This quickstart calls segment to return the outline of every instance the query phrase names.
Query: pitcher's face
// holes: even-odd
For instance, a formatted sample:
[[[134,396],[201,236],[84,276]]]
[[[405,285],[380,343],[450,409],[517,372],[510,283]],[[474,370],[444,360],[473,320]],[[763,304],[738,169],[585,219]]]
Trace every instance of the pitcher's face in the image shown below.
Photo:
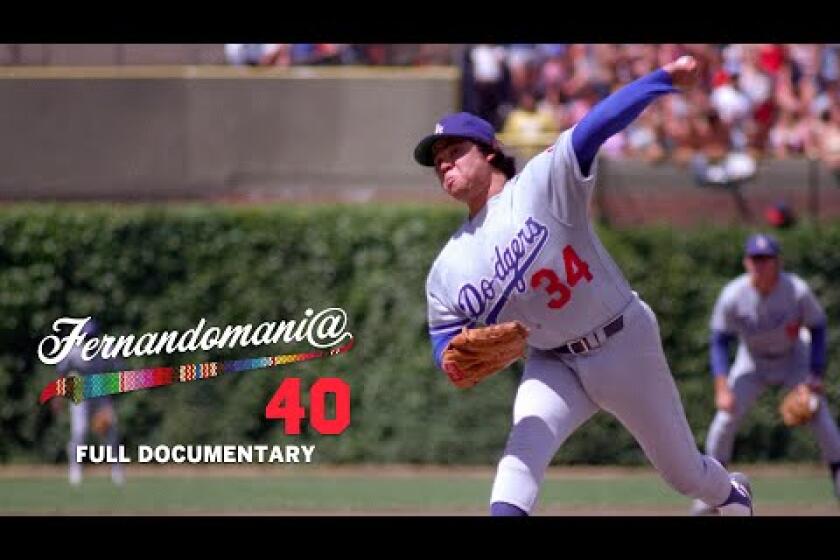
[[[465,139],[450,138],[439,140],[433,147],[435,170],[442,187],[449,195],[460,201],[467,201],[474,197],[476,193],[488,189],[492,176],[492,166],[490,162],[495,154],[484,154],[475,143]]]

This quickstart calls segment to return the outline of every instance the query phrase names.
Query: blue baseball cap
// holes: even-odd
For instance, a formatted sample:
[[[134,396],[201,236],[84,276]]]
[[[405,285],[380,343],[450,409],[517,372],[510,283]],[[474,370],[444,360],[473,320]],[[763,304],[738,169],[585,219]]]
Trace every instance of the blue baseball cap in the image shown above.
[[[779,243],[773,236],[765,234],[754,234],[749,237],[745,245],[745,252],[748,257],[764,256],[777,257],[781,250]]]
[[[434,133],[423,138],[416,147],[414,151],[415,160],[422,165],[430,167],[434,166],[434,156],[432,149],[434,143],[443,138],[461,138],[468,139],[495,149],[499,148],[493,126],[482,118],[466,112],[460,112],[444,116],[435,126]]]

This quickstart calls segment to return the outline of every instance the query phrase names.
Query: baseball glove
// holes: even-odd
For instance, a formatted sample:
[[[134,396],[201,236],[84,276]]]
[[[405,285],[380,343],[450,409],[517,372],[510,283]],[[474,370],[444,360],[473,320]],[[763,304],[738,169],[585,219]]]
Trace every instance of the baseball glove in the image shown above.
[[[801,425],[810,421],[813,417],[819,406],[819,398],[817,394],[810,389],[808,385],[803,383],[798,385],[787,394],[783,399],[779,407],[779,410],[782,416],[784,424],[791,427]]]
[[[113,414],[110,408],[104,407],[98,409],[91,418],[91,428],[94,433],[101,437],[105,437],[110,429],[113,422]]]
[[[505,368],[520,358],[524,356],[528,331],[518,320],[506,323],[471,329],[465,328],[451,340],[442,356],[442,367],[453,383],[460,388],[468,388],[474,386],[485,378]]]

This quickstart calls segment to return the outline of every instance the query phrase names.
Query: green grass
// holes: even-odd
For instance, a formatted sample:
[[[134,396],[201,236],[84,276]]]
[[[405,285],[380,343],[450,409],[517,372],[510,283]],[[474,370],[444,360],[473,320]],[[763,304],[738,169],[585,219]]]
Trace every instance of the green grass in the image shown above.
[[[178,478],[146,477],[129,480],[124,487],[114,487],[106,477],[86,479],[79,487],[72,487],[63,479],[34,479],[0,480],[0,512],[65,513],[87,512],[178,513],[235,513],[280,512],[285,509],[300,510],[334,510],[350,512],[374,509],[454,509],[479,506],[486,497],[490,482],[478,480],[419,480],[399,478],[345,477],[334,479],[301,476],[274,478]]]
[[[105,475],[88,476],[80,487],[72,487],[61,476],[0,478],[0,514],[187,514],[334,513],[338,514],[403,512],[421,514],[472,513],[481,514],[485,511],[492,480],[483,476],[466,476],[455,473],[451,476],[379,476],[367,474],[335,477],[300,475],[264,476],[204,476],[195,478],[149,475],[130,477],[125,487],[115,487]],[[654,474],[590,478],[578,476],[546,479],[542,490],[539,508],[548,512],[569,508],[571,514],[578,508],[606,511],[613,507],[623,511],[679,511],[686,508],[687,500],[670,489]],[[780,512],[789,506],[793,513],[802,508],[832,513],[834,506],[840,512],[826,476],[811,474],[787,476],[753,476],[753,486],[759,505]]]

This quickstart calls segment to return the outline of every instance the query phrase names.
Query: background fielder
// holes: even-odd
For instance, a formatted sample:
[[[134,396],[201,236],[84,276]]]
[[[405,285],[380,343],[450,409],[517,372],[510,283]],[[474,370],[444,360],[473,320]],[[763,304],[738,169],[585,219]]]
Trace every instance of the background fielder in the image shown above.
[[[68,461],[68,479],[73,486],[82,482],[82,464],[76,461],[76,447],[85,444],[89,430],[104,440],[106,444],[111,447],[113,456],[117,453],[116,447],[119,443],[119,435],[116,416],[112,399],[108,396],[83,400],[77,404],[68,400],[71,416],[71,432],[67,447]],[[73,346],[67,356],[56,365],[59,376],[74,375],[84,375],[107,372],[118,371],[124,367],[120,359],[105,360],[98,353],[92,360],[82,359],[82,346]],[[122,485],[125,480],[123,465],[114,462],[111,466],[111,480],[118,485]],[[87,337],[93,337],[100,334],[100,327],[95,319],[91,317],[81,331]],[[54,410],[62,403],[59,398],[51,401]]]
[[[835,493],[840,499],[840,432],[830,412],[823,390],[823,379],[826,363],[826,314],[806,282],[794,273],[782,271],[779,242],[771,235],[757,234],[747,238],[743,262],[746,272],[728,283],[723,289],[716,302],[710,323],[711,333],[710,361],[714,382],[717,412],[710,426],[706,443],[706,452],[725,465],[731,460],[736,433],[746,414],[767,387],[780,385],[789,390],[801,383],[806,383],[820,395],[820,404],[815,415],[808,425],[815,435],[825,462],[829,464]],[[729,344],[737,338],[739,342],[735,360],[730,369],[728,354]],[[810,331],[810,343],[806,344],[799,335],[802,326]],[[703,513],[706,508],[701,503],[694,503],[695,513]]]
[[[434,166],[443,190],[469,207],[469,217],[444,247],[432,267],[427,280],[428,319],[435,358],[439,366],[448,344],[463,329],[519,321],[529,330],[529,354],[515,400],[512,429],[492,487],[491,508],[492,515],[525,515],[533,510],[546,467],[566,438],[601,408],[616,416],[632,433],[660,474],[677,492],[717,505],[722,513],[752,514],[751,496],[742,476],[732,478],[718,462],[699,453],[663,352],[655,315],[631,288],[594,233],[589,217],[589,204],[596,177],[596,154],[602,142],[629,124],[656,96],[677,91],[675,85],[692,85],[696,79],[696,61],[687,56],[620,89],[597,106],[573,128],[562,133],[553,146],[530,161],[514,178],[489,123],[465,112],[447,116],[416,146],[415,159],[423,165]],[[456,384],[464,373],[452,367],[443,368]]]

